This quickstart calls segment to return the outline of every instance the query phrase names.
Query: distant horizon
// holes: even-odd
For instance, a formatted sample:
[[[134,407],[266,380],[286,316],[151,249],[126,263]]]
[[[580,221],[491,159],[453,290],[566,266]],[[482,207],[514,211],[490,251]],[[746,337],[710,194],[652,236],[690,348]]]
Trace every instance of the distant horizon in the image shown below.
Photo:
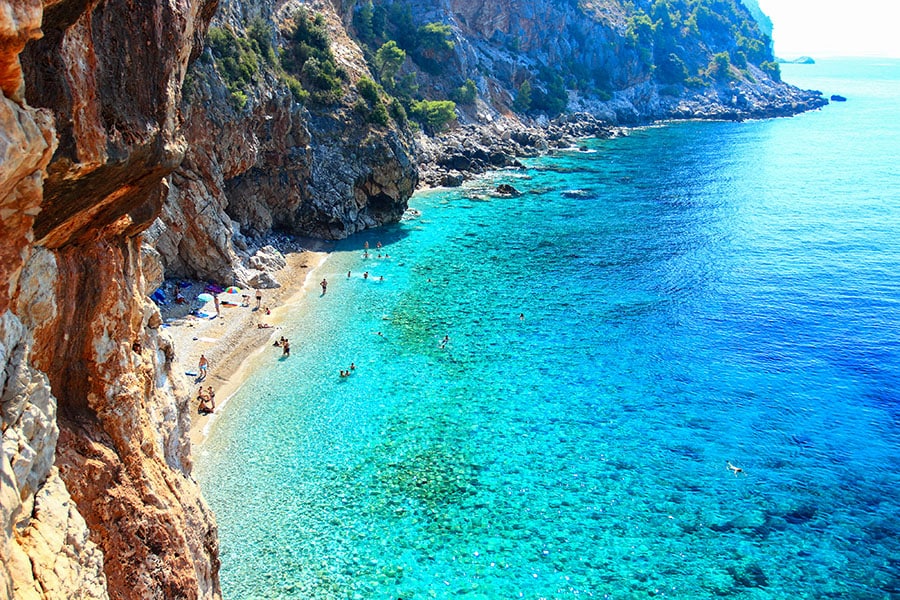
[[[775,56],[789,60],[805,56],[815,58],[900,58],[900,38],[894,30],[900,19],[900,5],[884,0],[857,0],[851,10],[845,2],[835,0],[758,0],[761,9],[773,21],[773,37]]]

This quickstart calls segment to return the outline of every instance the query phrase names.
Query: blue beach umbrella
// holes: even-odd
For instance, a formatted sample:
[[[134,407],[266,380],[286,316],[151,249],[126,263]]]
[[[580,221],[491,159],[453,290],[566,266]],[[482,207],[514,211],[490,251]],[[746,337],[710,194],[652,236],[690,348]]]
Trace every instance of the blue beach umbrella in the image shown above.
[[[212,295],[208,293],[202,293],[197,296],[198,300],[205,303],[213,300],[214,299]]]

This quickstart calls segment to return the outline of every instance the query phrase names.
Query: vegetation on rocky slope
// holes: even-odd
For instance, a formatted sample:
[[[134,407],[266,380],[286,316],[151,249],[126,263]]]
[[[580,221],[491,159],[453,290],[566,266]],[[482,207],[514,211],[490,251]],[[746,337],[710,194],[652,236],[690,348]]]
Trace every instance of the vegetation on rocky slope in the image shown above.
[[[771,52],[771,40],[740,0],[585,0],[559,3],[535,0],[514,13],[464,0],[452,0],[443,13],[427,0],[364,0],[351,7],[353,29],[384,89],[404,100],[408,110],[412,97],[458,101],[460,87],[470,80],[483,99],[499,110],[511,109],[519,113],[556,115],[567,110],[572,93],[602,102],[610,101],[616,93],[648,82],[670,96],[690,96],[706,89],[736,82],[753,84],[759,76],[779,80],[779,71]],[[488,81],[500,86],[506,94],[485,94]],[[443,22],[417,22],[418,14],[432,20],[436,13],[443,17]],[[383,57],[391,51],[396,59],[385,70]],[[469,21],[470,16],[496,25]]]

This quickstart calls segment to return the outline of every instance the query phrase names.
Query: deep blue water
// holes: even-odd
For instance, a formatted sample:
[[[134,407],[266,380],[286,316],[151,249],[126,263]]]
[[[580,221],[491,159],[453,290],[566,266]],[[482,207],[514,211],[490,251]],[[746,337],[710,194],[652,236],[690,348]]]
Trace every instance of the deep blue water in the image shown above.
[[[533,161],[525,171],[503,171],[458,190],[422,193],[410,202],[422,216],[342,242],[317,275],[330,281],[327,295],[309,297],[286,327],[293,355],[283,362],[272,348],[197,450],[196,474],[219,522],[225,598],[686,598],[900,598],[900,115],[900,60],[785,65],[786,80],[847,96],[850,101],[790,119],[737,123],[681,123],[639,130],[622,139],[588,142],[589,152],[567,152]],[[495,198],[490,190],[505,181],[525,192],[518,198]],[[358,367],[350,379],[337,376],[353,360]],[[376,258],[378,240],[391,258]]]

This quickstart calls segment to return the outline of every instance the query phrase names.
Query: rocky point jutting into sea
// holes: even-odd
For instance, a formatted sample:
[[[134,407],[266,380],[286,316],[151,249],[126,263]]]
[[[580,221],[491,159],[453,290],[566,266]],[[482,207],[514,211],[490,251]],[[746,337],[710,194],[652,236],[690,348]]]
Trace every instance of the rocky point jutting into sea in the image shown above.
[[[404,2],[229,0],[146,1],[0,0],[0,256],[0,393],[3,439],[0,485],[2,523],[0,592],[11,598],[214,598],[219,596],[216,523],[191,475],[190,400],[185,380],[171,369],[176,349],[161,328],[160,312],[149,296],[166,278],[179,277],[266,287],[279,285],[259,253],[273,232],[335,240],[400,218],[417,184],[456,184],[469,173],[516,164],[516,157],[571,143],[581,135],[610,135],[616,127],[672,118],[740,119],[794,114],[826,103],[820,95],[780,83],[769,43],[741,4],[733,2],[624,2],[619,0],[490,2],[479,0],[415,0]]]

